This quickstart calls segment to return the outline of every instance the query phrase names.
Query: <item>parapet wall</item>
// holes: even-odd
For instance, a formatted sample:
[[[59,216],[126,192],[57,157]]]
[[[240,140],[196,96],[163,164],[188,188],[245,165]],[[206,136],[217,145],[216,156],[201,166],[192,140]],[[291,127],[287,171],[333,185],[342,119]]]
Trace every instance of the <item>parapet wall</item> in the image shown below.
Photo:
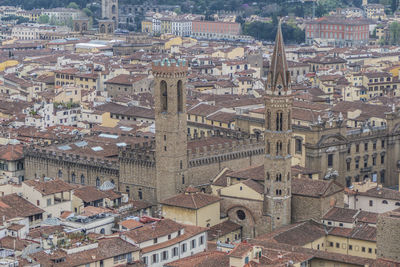
[[[218,162],[228,161],[236,159],[250,157],[250,156],[264,154],[265,148],[264,139],[257,139],[251,138],[249,139],[245,139],[233,140],[229,142],[221,143],[217,145],[213,145],[198,147],[195,148],[194,151],[190,149],[188,151],[188,155],[189,167],[197,166],[217,163]]]

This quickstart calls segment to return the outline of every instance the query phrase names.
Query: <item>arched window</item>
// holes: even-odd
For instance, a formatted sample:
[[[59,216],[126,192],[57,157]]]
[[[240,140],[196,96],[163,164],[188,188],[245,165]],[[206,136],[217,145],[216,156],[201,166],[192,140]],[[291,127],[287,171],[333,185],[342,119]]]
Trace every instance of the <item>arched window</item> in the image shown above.
[[[277,112],[276,117],[276,131],[282,131],[283,117],[283,113],[281,112]]]
[[[75,173],[72,173],[71,176],[71,181],[72,183],[76,183],[76,177]]]
[[[182,112],[183,110],[183,89],[182,80],[179,80],[177,84],[177,110],[178,112]]]
[[[279,172],[277,175],[276,173],[276,180],[277,182],[281,182],[282,180],[282,176]]]
[[[396,202],[395,204],[396,206],[400,206],[400,202]]]
[[[383,204],[388,204],[388,201],[387,200],[383,200],[382,203]]]
[[[114,5],[112,5],[112,14],[116,14],[116,6]]]
[[[96,187],[100,187],[100,180],[98,176],[96,179]]]
[[[287,153],[289,156],[291,151],[290,146],[290,140],[288,142],[287,149]]]
[[[168,108],[168,99],[167,84],[164,80],[160,82],[160,89],[161,111],[163,112],[167,112]]]
[[[83,186],[85,183],[85,178],[83,174],[82,174],[80,178],[80,182]]]
[[[102,228],[101,227],[100,234],[105,234],[105,230],[106,229]]]
[[[62,179],[62,176],[63,174],[61,170],[59,170],[58,173],[58,178],[61,179]]]

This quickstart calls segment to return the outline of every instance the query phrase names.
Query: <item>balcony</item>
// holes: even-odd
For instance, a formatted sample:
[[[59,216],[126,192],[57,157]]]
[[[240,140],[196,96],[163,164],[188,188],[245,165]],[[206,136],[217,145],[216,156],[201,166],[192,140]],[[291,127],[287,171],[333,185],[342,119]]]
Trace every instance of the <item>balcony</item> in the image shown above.
[[[372,171],[372,167],[371,166],[369,167],[365,167],[360,169],[360,171],[361,173],[370,172]]]

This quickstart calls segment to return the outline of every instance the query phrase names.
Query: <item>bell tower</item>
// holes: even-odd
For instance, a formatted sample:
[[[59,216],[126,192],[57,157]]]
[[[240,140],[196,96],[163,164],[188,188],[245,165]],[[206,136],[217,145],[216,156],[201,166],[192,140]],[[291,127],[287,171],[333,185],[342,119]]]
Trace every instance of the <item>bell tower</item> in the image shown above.
[[[272,218],[272,229],[292,223],[291,222],[291,143],[292,130],[291,123],[292,97],[291,93],[290,76],[286,59],[283,38],[281,28],[281,22],[279,24],[267,82],[265,100],[265,159],[264,163],[265,175],[265,189],[264,208],[265,213]]]
[[[114,27],[115,29],[118,28],[118,0],[102,0],[102,19],[106,19],[113,20],[114,22]]]
[[[156,182],[157,200],[160,201],[175,195],[181,190],[186,187],[188,183],[187,178],[187,125],[186,102],[186,84],[188,67],[185,60],[166,59],[154,61],[152,68],[155,84],[155,89],[154,93],[155,99],[156,155]]]

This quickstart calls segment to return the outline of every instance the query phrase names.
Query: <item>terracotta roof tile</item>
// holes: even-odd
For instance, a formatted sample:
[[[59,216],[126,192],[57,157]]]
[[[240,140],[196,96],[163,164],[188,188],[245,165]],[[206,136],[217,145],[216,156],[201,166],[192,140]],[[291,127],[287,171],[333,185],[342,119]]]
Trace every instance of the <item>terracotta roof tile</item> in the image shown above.
[[[223,222],[213,226],[209,228],[208,233],[208,239],[209,241],[217,239],[219,236],[223,236],[232,232],[238,230],[242,228],[243,227],[229,220]]]
[[[199,209],[212,204],[216,202],[220,201],[220,198],[216,196],[203,193],[199,192],[193,193],[187,193],[187,192],[172,197],[162,201],[160,203],[164,205],[173,206],[191,209]]]
[[[27,180],[23,182],[26,184],[32,187],[42,194],[44,196],[48,195],[53,194],[70,191],[76,188],[68,183],[67,183],[62,180],[57,178],[57,179],[47,181],[33,180]]]

